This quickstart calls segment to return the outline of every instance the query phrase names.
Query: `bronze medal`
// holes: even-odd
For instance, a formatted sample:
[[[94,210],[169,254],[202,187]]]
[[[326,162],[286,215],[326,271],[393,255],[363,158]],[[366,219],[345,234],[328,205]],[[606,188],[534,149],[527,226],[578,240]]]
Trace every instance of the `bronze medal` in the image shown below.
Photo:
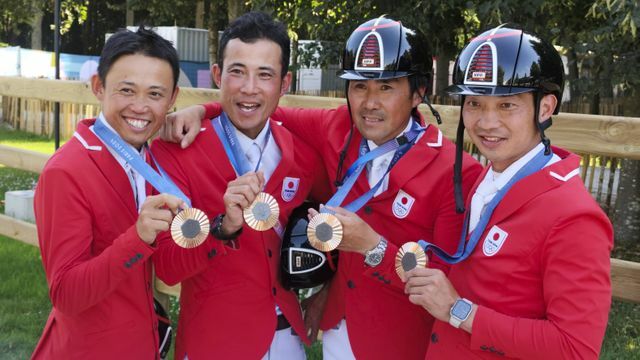
[[[175,243],[181,247],[186,248],[193,248],[198,246],[204,242],[210,230],[210,225],[209,220],[204,212],[195,208],[188,208],[179,212],[174,218],[170,228],[172,237]]]
[[[395,264],[396,271],[399,277],[402,279],[405,273],[417,267],[426,267],[428,262],[428,258],[423,249],[417,242],[407,242],[399,249],[396,255]]]
[[[243,216],[248,226],[257,231],[265,231],[270,229],[277,223],[279,215],[279,206],[275,198],[269,194],[261,191],[257,196],[253,203],[248,207],[243,210]]]
[[[327,213],[320,213],[312,218],[309,223],[307,229],[307,236],[311,245],[316,249],[320,251],[326,252],[334,250],[341,242],[343,235],[343,228],[341,223],[334,215]]]

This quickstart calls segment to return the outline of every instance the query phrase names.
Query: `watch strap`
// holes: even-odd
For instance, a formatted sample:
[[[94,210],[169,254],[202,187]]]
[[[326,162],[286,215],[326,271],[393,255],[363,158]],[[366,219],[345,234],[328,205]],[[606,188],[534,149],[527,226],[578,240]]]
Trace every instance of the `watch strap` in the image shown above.
[[[211,228],[211,233],[215,239],[226,241],[227,240],[233,240],[237,238],[241,234],[243,229],[242,227],[234,233],[227,235],[223,233],[222,228],[222,224],[225,214],[220,214],[214,218],[213,225]]]

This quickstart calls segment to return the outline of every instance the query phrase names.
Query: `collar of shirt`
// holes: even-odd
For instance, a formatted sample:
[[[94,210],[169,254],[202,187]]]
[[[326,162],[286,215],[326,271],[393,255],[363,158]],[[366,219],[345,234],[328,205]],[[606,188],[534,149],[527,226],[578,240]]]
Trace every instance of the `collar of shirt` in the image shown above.
[[[502,189],[520,169],[526,165],[538,152],[543,150],[545,146],[541,143],[538,143],[536,146],[523,156],[508,167],[501,173],[495,172],[492,167],[488,170],[486,177],[489,179],[493,179],[494,184],[498,190]],[[560,160],[560,158],[554,153],[551,158],[545,166],[546,167]]]
[[[137,206],[139,210],[146,197],[145,179],[134,169],[115,151],[99,138],[105,145],[105,147],[116,160],[121,165],[130,181],[134,194]],[[96,120],[101,122],[110,130],[117,134],[116,130],[105,120],[103,113],[100,113]],[[139,150],[127,143],[122,141],[134,151],[138,153],[143,159],[146,158],[146,146],[144,146]],[[93,126],[89,129],[95,134]]]
[[[398,138],[406,133],[411,130],[412,125],[413,121],[412,117],[410,117],[405,128],[396,138]],[[376,143],[371,140],[367,139],[367,143],[369,148],[369,152],[375,150],[378,146]],[[382,159],[388,157],[389,159],[393,157],[394,152],[388,152],[388,153],[373,160]]]
[[[265,139],[270,126],[268,118],[265,125],[255,139],[251,139],[239,130],[231,123],[236,133],[236,136],[240,145],[242,149],[243,153],[247,153],[252,145],[256,143],[262,152],[264,153],[267,143],[271,139]]]
[[[261,162],[259,170],[263,172],[266,181],[268,182],[271,176],[279,164],[282,158],[282,154],[273,136],[273,132],[269,132],[270,124],[269,118],[267,119],[266,124],[254,140],[250,138],[241,132],[231,123],[236,133],[236,136],[243,152],[246,154],[253,145],[254,141],[258,146],[262,154]],[[266,138],[268,131],[269,133],[269,139]]]

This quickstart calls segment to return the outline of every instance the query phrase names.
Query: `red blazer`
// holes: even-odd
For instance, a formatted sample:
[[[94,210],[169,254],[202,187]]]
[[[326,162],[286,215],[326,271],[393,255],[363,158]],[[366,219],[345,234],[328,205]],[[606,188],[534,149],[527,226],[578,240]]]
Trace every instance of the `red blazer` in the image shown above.
[[[138,237],[134,224],[138,215],[131,185],[123,169],[100,140],[88,129],[96,120],[84,120],[79,123],[74,137],[51,157],[41,175],[35,193],[35,215],[42,260],[49,287],[49,294],[53,307],[42,336],[31,357],[36,359],[153,359],[158,357],[157,322],[153,308],[153,294],[151,286],[151,263],[147,260],[155,250]]]
[[[463,217],[456,213],[453,192],[453,169],[455,147],[436,126],[429,125],[424,135],[397,163],[391,171],[388,189],[368,202],[357,214],[389,242],[382,264],[374,268],[365,265],[363,255],[341,251],[337,273],[331,284],[330,292],[322,323],[324,330],[335,327],[341,319],[346,317],[349,340],[355,356],[362,359],[423,359],[429,342],[419,340],[428,338],[434,319],[418,306],[411,304],[404,292],[404,285],[395,272],[395,256],[400,246],[406,242],[423,239],[436,244],[451,252],[456,250]],[[320,152],[330,179],[334,179],[338,163],[338,155],[345,145],[351,125],[347,107],[343,106],[336,109],[301,109],[279,108],[273,115],[274,119],[282,121],[286,127]],[[482,167],[465,153],[463,171],[463,188],[466,196]],[[343,174],[357,158],[362,135],[355,129],[344,163]],[[370,189],[365,175],[361,175],[344,203],[347,204]],[[433,257],[429,266],[449,270],[447,265]],[[214,104],[207,104],[209,116],[216,110]],[[337,191],[332,181],[332,192]]]
[[[579,157],[555,147],[553,152],[563,159],[521,180],[512,187],[495,210],[472,255],[466,260],[452,267],[449,277],[459,294],[479,305],[470,334],[438,320],[434,326],[427,359],[499,359],[510,358],[533,359],[597,359],[606,328],[611,298],[610,269],[610,252],[613,242],[612,227],[609,220],[585,188],[579,176]]]
[[[235,250],[224,246],[210,235],[202,246],[192,249],[183,249],[174,244],[168,233],[159,238],[159,247],[155,257],[157,275],[168,284],[182,283],[180,301],[181,308],[176,343],[176,359],[183,359],[186,354],[191,359],[259,359],[267,352],[276,329],[276,303],[302,340],[308,342],[296,293],[283,289],[278,279],[281,240],[273,230],[258,232],[245,225],[242,234],[238,237],[239,249]],[[153,154],[164,169],[191,200],[193,207],[203,210],[211,220],[224,211],[223,196],[228,182],[237,177],[210,122],[203,120],[203,129],[192,145],[183,150],[177,145],[155,140],[152,147]],[[326,183],[326,177],[315,152],[276,122],[271,120],[271,131],[282,153],[281,161],[264,189],[276,198],[280,207],[280,222],[285,225],[291,211],[306,199],[316,178]],[[289,179],[298,179],[298,189],[288,202],[283,194],[283,183]]]

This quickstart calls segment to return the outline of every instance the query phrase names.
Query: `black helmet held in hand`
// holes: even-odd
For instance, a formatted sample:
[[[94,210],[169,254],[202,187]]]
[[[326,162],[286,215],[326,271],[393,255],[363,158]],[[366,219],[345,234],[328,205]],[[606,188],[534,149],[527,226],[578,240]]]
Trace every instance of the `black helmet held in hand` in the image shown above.
[[[406,27],[400,22],[382,16],[368,21],[362,24],[354,30],[347,41],[343,55],[341,79],[350,80],[375,80],[395,78],[418,74],[430,77],[432,70],[432,55],[429,43],[424,35]]]
[[[338,250],[327,253],[319,251],[312,247],[308,240],[307,233],[308,218],[307,216],[309,208],[318,208],[317,204],[306,202],[293,211],[291,215],[283,237],[281,252],[281,269],[280,274],[283,287],[287,289],[302,289],[315,287],[324,283],[332,277],[336,270],[338,258]]]
[[[449,93],[455,95],[469,95],[502,96],[537,91],[543,94],[554,94],[559,101],[554,113],[558,113],[564,86],[564,67],[560,56],[553,46],[544,40],[532,34],[517,28],[506,25],[502,25],[487,31],[472,39],[459,54],[454,67],[453,76],[453,85],[445,90]]]

